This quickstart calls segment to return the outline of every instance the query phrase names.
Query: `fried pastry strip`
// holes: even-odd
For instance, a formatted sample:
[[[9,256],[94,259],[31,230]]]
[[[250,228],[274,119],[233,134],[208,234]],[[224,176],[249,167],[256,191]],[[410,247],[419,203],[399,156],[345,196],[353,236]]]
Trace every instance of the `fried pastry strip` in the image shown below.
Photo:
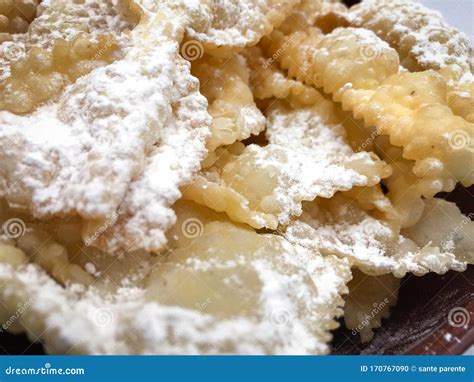
[[[450,65],[457,65],[463,72],[470,71],[470,46],[467,36],[449,25],[439,12],[431,10],[417,2],[406,0],[365,0],[350,9],[352,25],[372,30],[381,38],[389,43],[399,54],[401,64],[411,71],[420,71],[430,69],[438,70]]]
[[[0,192],[10,204],[28,209],[35,217],[78,215],[84,219],[84,239],[99,247],[112,250],[121,247],[131,251],[140,248],[158,252],[166,243],[164,232],[173,224],[175,216],[171,206],[180,196],[179,186],[190,180],[206,154],[205,142],[209,133],[210,118],[207,112],[207,102],[198,90],[198,81],[190,73],[190,63],[179,56],[179,45],[189,20],[184,2],[181,9],[175,2],[171,8],[164,4],[160,12],[145,16],[131,35],[133,43],[124,52],[124,57],[105,67],[99,68],[80,78],[65,91],[54,104],[46,105],[29,115],[20,116],[0,111],[0,158],[2,162]]]
[[[359,271],[353,270],[353,279],[348,283],[349,293],[345,300],[344,313],[344,321],[347,328],[352,330],[352,335],[359,334],[362,342],[367,342],[373,339],[374,334],[373,330],[380,327],[382,323],[382,319],[388,318],[390,314],[390,308],[397,303],[399,289],[401,280],[392,275],[374,276],[369,276]]]
[[[19,33],[25,33],[28,29],[29,25],[36,15],[38,6],[39,0],[7,0],[0,3],[0,42],[4,41],[10,37],[10,34]]]
[[[199,49],[203,49],[206,53],[220,57],[225,57],[248,46],[255,45],[262,36],[269,33],[285,19],[299,2],[299,0],[266,0],[262,1],[246,0],[229,0],[225,1],[209,0],[202,4],[207,7],[207,18],[196,23],[187,29],[188,40],[199,43]]]
[[[371,30],[397,50],[402,65],[411,71],[419,71],[431,69],[436,70],[447,80],[448,88],[447,103],[456,115],[461,116],[470,122],[474,124],[474,81],[471,62],[472,50],[467,36],[449,25],[439,12],[433,11],[416,2],[404,0],[388,1],[365,0],[351,9],[348,15],[352,25],[366,28]]]
[[[89,252],[83,256],[90,262],[85,268],[94,282],[88,287],[78,285],[76,280],[70,278],[61,286],[44,271],[51,272],[51,264],[62,265],[62,260],[51,246],[45,246],[41,253],[49,256],[49,263],[38,262],[38,255],[22,252],[13,241],[0,244],[0,283],[4,285],[0,291],[0,318],[7,318],[25,303],[28,307],[9,330],[39,336],[49,352],[75,354],[306,354],[325,354],[329,352],[330,331],[338,326],[336,319],[342,314],[343,294],[347,293],[346,285],[351,277],[348,261],[331,256],[323,256],[288,242],[280,236],[271,234],[258,234],[252,229],[234,224],[208,209],[189,202],[180,202],[175,206],[178,216],[177,222],[170,234],[170,248],[167,254],[152,262],[149,255],[140,258],[130,253],[124,256],[101,255],[110,258],[106,262],[98,255]],[[75,260],[75,268],[84,271],[80,260]]]
[[[455,116],[447,103],[447,85],[445,79],[434,71],[411,73],[399,70],[399,61],[397,53],[371,31],[359,28],[339,28],[324,36],[318,29],[305,27],[301,17],[294,16],[262,42],[268,56],[281,49],[278,60],[283,68],[288,70],[289,75],[314,86],[323,88],[326,93],[332,93],[334,100],[342,102],[344,110],[351,110],[356,118],[363,118],[367,126],[375,126],[378,134],[388,134],[393,145],[404,147],[403,158],[416,161],[412,171],[420,180],[424,196],[431,197],[441,191],[451,191],[458,181],[467,186],[474,183],[474,172],[472,168],[474,153],[472,146],[474,139],[474,125],[459,116]],[[459,144],[459,135],[464,141]]]
[[[192,74],[200,80],[200,91],[206,98],[209,104],[208,111],[212,118],[211,136],[206,146],[211,153],[219,146],[226,145],[249,138],[252,134],[257,136],[265,127],[265,118],[255,104],[252,93],[249,87],[249,71],[245,59],[236,53],[230,57],[222,59],[206,55],[202,58],[192,62]]]
[[[396,222],[380,217],[361,207],[357,201],[341,193],[328,200],[322,199],[304,204],[304,213],[288,226],[284,235],[290,241],[319,251],[324,254],[332,254],[349,259],[352,265],[366,274],[376,276],[392,273],[396,277],[401,278],[410,272],[420,276],[430,272],[442,274],[450,270],[461,271],[474,262],[472,240],[472,233],[474,222],[463,216],[454,204],[437,199],[426,201],[424,216],[433,216],[435,222],[446,210],[452,217],[442,225],[440,238],[435,240],[434,236],[438,236],[438,231],[429,231],[428,226],[432,229],[430,221],[422,217],[416,225],[401,231]],[[447,244],[440,242],[444,236],[448,239]],[[455,235],[449,234],[458,226]],[[442,208],[437,212],[437,207]]]
[[[312,106],[293,110],[291,106],[276,102],[268,113],[267,135],[269,142],[268,146],[261,147],[253,144],[245,147],[239,144],[216,151],[217,159],[213,165],[203,170],[193,183],[183,188],[183,197],[205,205],[219,212],[225,211],[233,220],[246,223],[255,228],[267,228],[276,229],[278,225],[288,223],[290,216],[301,214],[301,203],[305,200],[312,200],[317,197],[330,198],[337,191],[350,189],[355,186],[372,186],[378,184],[381,179],[390,175],[391,169],[374,154],[364,152],[354,153],[346,141],[344,130],[341,126],[333,122],[332,102],[319,95],[319,101]]]

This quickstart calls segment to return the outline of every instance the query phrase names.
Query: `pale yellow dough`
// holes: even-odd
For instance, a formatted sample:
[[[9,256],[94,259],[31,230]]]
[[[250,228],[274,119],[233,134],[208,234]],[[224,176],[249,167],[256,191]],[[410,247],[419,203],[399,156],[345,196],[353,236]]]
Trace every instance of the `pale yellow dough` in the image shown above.
[[[356,186],[373,186],[391,174],[391,169],[374,154],[370,154],[364,151],[355,153],[346,141],[344,129],[331,121],[335,118],[326,110],[332,106],[331,102],[321,97],[312,107],[293,109],[282,103],[275,103],[268,113],[268,124],[266,134],[270,143],[263,147],[254,144],[246,147],[238,143],[233,146],[216,151],[216,159],[213,165],[202,170],[193,183],[182,188],[184,198],[203,204],[219,212],[225,212],[233,219],[239,222],[244,222],[255,228],[267,228],[276,229],[278,225],[288,223],[290,217],[301,214],[301,202],[313,200],[317,197],[330,198],[338,190],[348,190]]]
[[[430,70],[414,73],[399,70],[399,58],[397,53],[371,31],[360,28],[338,28],[326,35],[316,28],[305,25],[300,16],[294,14],[280,28],[261,41],[268,56],[272,56],[280,49],[281,53],[277,59],[283,69],[287,69],[289,75],[332,94],[335,100],[341,102],[345,110],[351,110],[356,118],[362,118],[367,127],[375,126],[378,134],[389,135],[391,144],[402,147],[404,158],[416,161],[413,172],[420,179],[422,194],[426,197],[432,197],[440,191],[451,191],[458,181],[467,186],[474,184],[474,173],[471,169],[474,162],[474,151],[471,146],[474,136],[474,126],[462,117],[454,115],[448,104],[448,87],[445,79],[438,73]],[[464,143],[458,144],[457,135],[464,139]]]
[[[399,289],[401,280],[391,275],[375,276],[369,276],[359,271],[353,271],[353,278],[348,285],[349,289],[349,293],[345,300],[344,315],[344,320],[346,327],[352,331],[352,335],[359,334],[362,342],[367,342],[373,339],[375,329],[379,328],[382,324],[382,319],[387,319],[390,315],[390,308],[397,303]]]
[[[23,331],[39,337],[50,353],[89,354],[217,354],[228,353],[253,354],[327,354],[330,331],[339,326],[335,319],[342,314],[343,294],[347,293],[346,283],[352,278],[348,262],[332,256],[324,256],[289,242],[276,234],[258,234],[252,229],[232,223],[223,216],[189,202],[179,202],[175,207],[178,217],[177,223],[169,233],[170,241],[169,251],[157,259],[146,254],[130,253],[119,257],[83,248],[78,255],[68,260],[67,246],[58,244],[53,225],[40,232],[32,221],[27,224],[28,230],[19,240],[0,244],[0,281],[4,286],[0,292],[3,303],[0,307],[0,318],[7,319],[22,304],[29,306],[11,328],[16,332]],[[59,235],[63,241],[69,236]]]
[[[214,151],[218,146],[227,145],[249,138],[252,134],[257,136],[265,127],[265,118],[255,104],[252,93],[249,87],[249,78],[250,74],[245,59],[236,53],[230,57],[223,59],[215,58],[207,55],[198,60],[192,61],[192,74],[200,80],[200,91],[206,98],[209,104],[208,111],[213,119],[211,127],[211,136],[207,143],[207,147],[210,152]]]
[[[289,354],[316,355],[331,353],[332,332],[342,323],[364,342],[370,341],[396,303],[403,276],[464,270],[474,262],[474,222],[454,204],[436,197],[438,192],[474,184],[474,138],[472,53],[465,36],[449,26],[438,14],[407,0],[367,0],[350,10],[338,0],[156,0],[48,0],[0,0],[0,321],[3,330],[39,339],[49,354]]]

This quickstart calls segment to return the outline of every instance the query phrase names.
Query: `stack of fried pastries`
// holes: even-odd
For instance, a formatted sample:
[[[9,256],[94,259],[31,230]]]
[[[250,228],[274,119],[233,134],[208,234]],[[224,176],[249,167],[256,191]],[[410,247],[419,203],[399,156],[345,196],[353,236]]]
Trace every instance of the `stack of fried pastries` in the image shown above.
[[[69,354],[329,354],[333,330],[342,323],[363,341],[370,341],[396,303],[403,276],[464,270],[474,262],[474,223],[454,204],[436,196],[474,183],[474,87],[471,46],[466,36],[447,24],[440,14],[408,0],[384,1],[367,0],[349,9],[337,0],[202,0],[198,1],[130,0],[7,0],[0,3],[0,317],[4,329],[16,333],[26,332],[32,341],[41,341],[48,353]]]

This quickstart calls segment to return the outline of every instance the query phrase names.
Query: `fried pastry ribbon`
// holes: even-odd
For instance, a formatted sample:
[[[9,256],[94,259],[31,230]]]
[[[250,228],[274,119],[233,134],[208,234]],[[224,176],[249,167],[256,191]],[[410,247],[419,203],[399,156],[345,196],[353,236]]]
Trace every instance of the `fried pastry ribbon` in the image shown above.
[[[467,186],[474,183],[474,173],[472,169],[474,154],[471,143],[474,138],[474,125],[463,118],[455,115],[448,104],[448,88],[445,79],[438,73],[430,70],[414,73],[399,70],[399,58],[397,53],[371,31],[360,28],[338,28],[325,36],[318,28],[310,28],[301,16],[294,15],[269,36],[264,38],[262,43],[268,56],[275,56],[282,68],[287,69],[289,75],[332,94],[334,99],[341,102],[345,110],[351,110],[356,118],[363,118],[367,127],[375,125],[377,133],[389,135],[391,143],[404,148],[403,157],[415,161],[413,172],[419,179],[422,195],[430,197],[441,191],[451,191],[458,181]]]
[[[347,328],[351,330],[353,335],[359,334],[362,342],[367,342],[373,339],[374,334],[373,330],[380,327],[383,319],[390,317],[390,308],[397,303],[399,289],[401,280],[391,275],[375,276],[369,276],[359,271],[355,270],[353,273],[353,279],[348,283],[349,293],[345,300],[344,313],[344,321]]]
[[[9,330],[16,332],[26,331],[30,336],[38,336],[49,352],[76,354],[217,354],[228,353],[253,354],[327,354],[331,331],[339,325],[334,320],[342,314],[342,294],[347,293],[346,285],[351,276],[348,262],[331,256],[323,256],[290,243],[280,236],[269,234],[258,234],[252,229],[234,224],[208,209],[189,202],[179,202],[175,207],[179,219],[169,234],[170,242],[169,253],[155,260],[144,252],[129,253],[125,256],[108,255],[89,247],[73,250],[75,243],[81,246],[80,233],[75,227],[76,239],[71,239],[71,231],[66,236],[51,226],[40,232],[36,222],[26,222],[27,233],[19,238],[0,243],[0,281],[4,286],[1,290],[0,318],[7,318],[18,309],[19,304],[27,304],[28,308]],[[44,246],[29,246],[35,240],[42,242]]]
[[[52,99],[60,94],[65,86],[96,68],[109,64],[120,56],[120,47],[126,46],[128,42],[127,31],[135,25],[122,15],[112,1],[87,0],[79,3],[60,0],[40,3],[37,12],[30,9],[34,2],[32,1],[21,4],[11,4],[13,11],[9,13],[15,16],[15,9],[32,20],[26,33],[8,34],[0,46],[0,87],[0,110],[7,110],[19,114],[27,114],[36,109],[39,105]]]
[[[467,36],[449,25],[439,12],[431,10],[417,2],[405,0],[365,0],[350,9],[351,19],[351,24],[371,30],[397,50],[402,65],[411,71],[417,71],[431,69],[441,69],[450,65],[455,65],[465,72],[470,70],[470,45]]]
[[[307,200],[312,200],[317,197],[330,198],[337,191],[350,189],[355,186],[377,185],[381,179],[390,175],[391,169],[374,154],[364,152],[354,153],[346,141],[344,130],[338,123],[332,112],[333,103],[319,95],[318,102],[309,107],[295,109],[283,103],[276,103],[267,112],[268,116],[267,135],[270,144],[263,147],[253,144],[246,147],[239,143],[216,151],[216,160],[211,166],[203,169],[192,184],[183,187],[183,197],[205,205],[219,212],[225,211],[233,220],[246,223],[256,228],[267,228],[276,229],[278,225],[288,223],[290,216],[301,214],[301,202]]]
[[[384,1],[366,0],[350,9],[349,18],[351,25],[364,27],[371,30],[397,50],[402,65],[411,71],[418,71],[430,69],[437,70],[447,81],[448,87],[447,102],[455,114],[461,116],[470,122],[474,124],[474,80],[471,61],[472,49],[467,36],[449,25],[439,12],[433,11],[418,3],[406,0]]]
[[[300,218],[294,221],[287,227],[284,235],[290,242],[297,243],[325,254],[333,254],[349,259],[352,265],[369,275],[378,276],[390,273],[399,278],[410,272],[420,276],[430,272],[442,274],[450,270],[461,271],[474,262],[474,256],[472,235],[474,224],[468,217],[463,216],[457,207],[452,203],[437,199],[425,201],[424,213],[419,222],[412,227],[401,231],[397,223],[367,210],[367,206],[341,193],[328,200],[322,199],[304,205],[304,211]],[[450,217],[442,223],[440,217],[446,214]],[[430,231],[435,223],[440,223],[436,230]],[[457,227],[454,233],[453,227]]]
[[[218,146],[227,145],[249,138],[252,134],[257,136],[265,127],[265,118],[255,104],[252,93],[249,87],[249,70],[245,59],[237,53],[226,59],[215,58],[207,55],[202,58],[192,62],[192,74],[200,80],[200,91],[206,98],[209,104],[208,111],[212,118],[211,137],[207,143],[207,147],[210,152],[214,151]]]
[[[261,1],[247,0],[229,0],[225,1],[215,0],[209,0],[202,3],[207,9],[207,17],[199,22],[189,26],[187,30],[188,41],[184,43],[188,45],[188,49],[192,48],[219,57],[229,56],[234,52],[242,50],[247,46],[255,45],[263,35],[268,34],[286,18],[292,12],[294,7],[301,0],[265,0]]]
[[[179,186],[190,180],[206,153],[205,144],[211,120],[207,110],[207,102],[198,90],[198,81],[190,73],[190,63],[179,56],[179,43],[190,20],[184,3],[174,3],[168,6],[164,2],[155,13],[142,9],[141,21],[128,38],[130,42],[122,47],[122,56],[108,65],[95,69],[70,84],[54,103],[50,103],[29,114],[22,116],[5,111],[0,112],[0,159],[3,164],[1,171],[0,194],[12,205],[29,210],[34,216],[42,218],[75,214],[84,218],[84,239],[94,245],[112,250],[120,247],[130,250],[141,248],[151,251],[159,251],[166,243],[165,231],[174,223],[175,216],[171,206],[180,196]]]

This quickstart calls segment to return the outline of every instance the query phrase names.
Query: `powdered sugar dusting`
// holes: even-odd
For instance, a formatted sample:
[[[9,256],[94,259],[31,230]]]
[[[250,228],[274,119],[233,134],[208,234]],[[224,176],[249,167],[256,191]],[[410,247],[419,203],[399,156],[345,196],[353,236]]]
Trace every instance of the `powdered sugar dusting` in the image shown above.
[[[338,325],[333,319],[342,314],[342,294],[347,292],[346,285],[351,276],[348,262],[331,256],[325,257],[289,243],[279,236],[258,234],[253,231],[227,222],[216,221],[206,225],[203,235],[186,247],[170,252],[165,262],[158,261],[147,269],[158,273],[145,279],[146,288],[142,289],[143,278],[127,286],[123,284],[113,294],[105,293],[107,289],[102,281],[87,289],[74,284],[63,288],[49,277],[36,265],[31,264],[14,269],[5,263],[0,264],[0,282],[5,285],[1,292],[6,305],[0,305],[1,313],[6,314],[5,306],[14,306],[26,296],[31,303],[18,328],[38,336],[52,353],[124,354],[204,354],[227,353],[252,354],[326,354],[329,350],[327,343],[331,337],[329,331]],[[172,288],[173,296],[191,298],[191,306],[181,306],[167,299],[169,288],[162,280],[173,283],[173,275],[194,277],[194,295]],[[132,276],[127,257],[115,261],[123,276],[132,281]],[[231,314],[226,312],[226,298],[231,298],[235,293],[246,298],[232,305]],[[209,240],[218,244],[203,251],[201,246]],[[220,310],[213,310],[214,304],[225,304]],[[216,241],[224,232],[227,242]],[[194,304],[201,296],[207,297],[203,303]],[[218,295],[213,291],[220,283],[227,286],[218,288]],[[86,267],[92,272],[98,271],[88,263]],[[243,283],[246,288],[234,287]],[[232,282],[223,282],[231,276]],[[177,282],[186,281],[178,277]]]
[[[169,207],[179,196],[178,186],[191,177],[205,154],[204,145],[210,123],[206,100],[198,93],[198,81],[191,76],[189,64],[178,56],[178,43],[188,19],[164,8],[175,25],[152,21],[136,28],[133,34],[133,43],[126,51],[124,58],[106,67],[95,70],[68,87],[57,103],[45,106],[29,116],[22,117],[5,112],[0,112],[0,145],[2,149],[1,160],[5,165],[0,194],[26,207],[37,217],[69,213],[76,213],[95,222],[88,228],[94,232],[94,227],[115,216],[122,203],[121,226],[114,234],[125,248],[135,249],[131,236],[138,240],[146,238],[145,247],[150,250],[158,250],[164,243],[163,230],[174,222],[174,214]],[[142,225],[142,237],[137,237],[137,224]],[[106,244],[97,240],[96,245]],[[105,235],[102,240],[109,241]]]
[[[85,0],[80,2],[63,0],[43,0],[38,7],[38,16],[33,20],[27,33],[21,34],[12,34],[8,40],[0,44],[0,80],[10,75],[10,64],[24,58],[32,47],[38,47],[50,51],[57,39],[72,40],[81,33],[86,33],[93,41],[103,34],[112,34],[120,47],[128,44],[128,36],[125,32],[134,28],[133,23],[125,18],[118,12],[119,8],[117,4],[118,0]]]
[[[331,125],[324,123],[316,109],[310,107],[290,111],[282,109],[276,109],[269,114],[266,134],[270,143],[268,147],[281,154],[273,159],[275,167],[281,167],[279,184],[274,192],[276,197],[285,208],[279,215],[279,222],[286,223],[291,215],[299,215],[301,211],[301,200],[312,200],[317,197],[330,198],[337,191],[348,190],[355,186],[373,185],[379,182],[382,176],[384,164],[366,152],[354,153],[350,146],[346,143],[344,128],[340,125]],[[368,171],[365,167],[372,168],[372,174]],[[269,160],[263,157],[259,160]],[[284,158],[282,165],[280,160]]]
[[[38,7],[38,15],[31,25],[28,34],[28,45],[40,46],[45,49],[50,49],[54,40],[60,38],[67,40],[71,40],[80,33],[87,33],[93,37],[95,37],[106,32],[117,35],[126,30],[133,28],[133,24],[119,13],[118,0],[86,0],[78,1],[56,0],[43,0]]]
[[[265,34],[270,33],[274,27],[279,25],[291,12],[293,8],[298,2],[298,0],[267,0],[263,1],[243,0],[219,0],[217,1],[212,1],[208,7],[209,17],[206,22],[195,25],[187,30],[188,34],[191,38],[199,40],[211,47],[210,51],[217,48],[228,47],[232,49],[241,49],[248,45],[254,45]]]
[[[352,8],[350,12],[357,17],[350,19],[355,24],[372,30],[396,48],[401,56],[401,61],[407,60],[407,64],[411,67],[410,58],[415,59],[418,65],[425,69],[440,69],[449,65],[456,64],[465,71],[469,71],[470,65],[471,48],[467,36],[449,25],[439,12],[431,10],[414,1],[404,0],[366,0]]]
[[[390,175],[390,167],[373,154],[366,152],[355,153],[345,139],[343,126],[323,122],[319,109],[321,105],[293,110],[287,110],[284,104],[275,103],[273,110],[268,112],[267,133],[269,144],[263,147],[253,144],[241,148],[238,153],[237,147],[217,151],[218,159],[214,165],[201,171],[193,183],[183,189],[185,198],[207,206],[217,211],[226,212],[233,220],[249,224],[253,227],[276,229],[278,224],[287,224],[291,216],[301,214],[301,203],[306,200],[313,200],[318,197],[330,198],[338,191],[350,189],[355,186],[376,185],[382,178]]]
[[[397,227],[388,222],[374,218],[341,194],[329,201],[329,206],[322,209],[318,208],[315,202],[306,206],[306,210],[299,219],[290,224],[285,233],[285,237],[291,242],[320,251],[324,254],[333,254],[350,260],[353,265],[370,275],[380,275],[391,273],[397,277],[402,277],[409,272],[420,275],[432,272],[443,274],[449,270],[464,271],[466,266],[465,249],[459,245],[454,252],[440,246],[442,250],[430,242],[424,242],[413,235],[400,235]],[[424,226],[422,221],[418,224],[422,230]]]

